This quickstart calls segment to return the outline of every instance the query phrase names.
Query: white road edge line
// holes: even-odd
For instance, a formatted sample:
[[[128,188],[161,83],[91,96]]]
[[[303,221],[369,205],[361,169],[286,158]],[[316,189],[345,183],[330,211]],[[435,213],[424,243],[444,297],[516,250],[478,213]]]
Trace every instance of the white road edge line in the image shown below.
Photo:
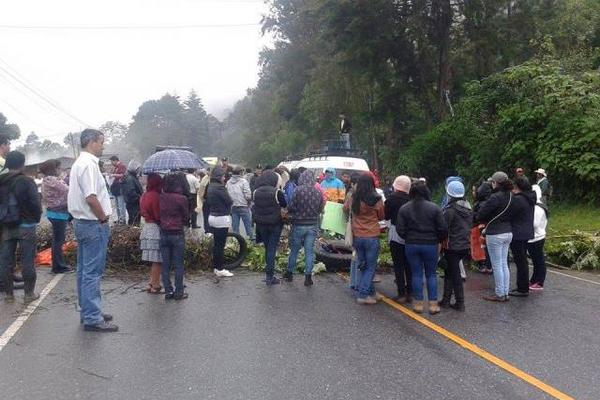
[[[0,353],[3,349],[15,335],[23,325],[29,318],[45,298],[60,281],[63,278],[64,274],[58,274],[47,284],[40,294],[40,298],[29,304],[26,308],[6,330],[0,337]]]
[[[600,287],[600,282],[598,282],[586,279],[556,271],[553,270],[548,268],[547,271],[551,273],[563,276],[574,279],[582,281],[596,285],[599,285]]]

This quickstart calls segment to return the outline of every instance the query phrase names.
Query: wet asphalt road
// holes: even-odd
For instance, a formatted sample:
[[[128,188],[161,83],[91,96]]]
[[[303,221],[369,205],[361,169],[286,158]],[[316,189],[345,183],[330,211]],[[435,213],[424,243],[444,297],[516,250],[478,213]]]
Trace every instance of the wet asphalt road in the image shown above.
[[[0,399],[146,399],[166,397],[188,399],[510,399],[548,399],[552,397],[464,349],[385,304],[368,307],[355,304],[345,283],[335,274],[316,276],[314,287],[304,288],[300,279],[271,288],[265,287],[259,275],[239,272],[233,279],[216,282],[209,275],[188,281],[189,300],[174,303],[139,291],[146,279],[111,276],[104,281],[105,310],[113,313],[122,330],[115,334],[86,333],[79,327],[74,305],[74,275],[65,276],[0,354]],[[470,272],[467,284],[467,312],[463,314],[450,310],[429,319],[576,399],[600,399],[600,286],[550,273],[544,292],[503,304],[490,304],[480,299],[493,285],[489,277]],[[4,331],[22,308],[21,304],[9,306],[0,302],[0,332]],[[378,287],[382,293],[394,296],[392,275],[386,275]],[[45,270],[40,270],[40,287],[52,278]],[[582,275],[584,279],[600,281],[597,276]]]

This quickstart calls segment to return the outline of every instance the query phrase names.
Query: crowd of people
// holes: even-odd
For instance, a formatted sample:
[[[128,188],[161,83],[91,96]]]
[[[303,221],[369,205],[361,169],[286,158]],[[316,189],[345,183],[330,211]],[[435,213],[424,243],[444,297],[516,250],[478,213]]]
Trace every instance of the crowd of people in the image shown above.
[[[459,177],[449,177],[446,181],[444,197],[440,205],[434,203],[425,179],[403,175],[386,180],[382,189],[377,175],[370,172],[337,175],[335,168],[327,167],[319,177],[312,169],[300,168],[289,171],[284,167],[258,166],[253,170],[230,166],[226,157],[212,170],[174,171],[165,175],[148,174],[144,186],[140,180],[141,164],[133,160],[126,166],[114,155],[110,160],[113,172],[103,172],[99,157],[103,153],[104,137],[101,131],[86,129],[81,134],[81,152],[67,177],[61,177],[60,164],[55,160],[48,160],[39,168],[43,176],[40,199],[34,180],[24,174],[25,156],[10,149],[8,139],[0,136],[0,221],[2,225],[0,275],[6,301],[14,301],[13,282],[16,249],[19,244],[26,302],[36,299],[34,257],[36,249],[35,231],[42,215],[42,201],[53,230],[52,269],[54,273],[74,272],[66,263],[62,252],[67,224],[72,221],[77,244],[77,291],[84,330],[110,332],[118,330],[111,315],[102,312],[100,282],[104,271],[110,230],[108,221],[113,213],[112,198],[116,206],[117,223],[138,225],[143,221],[140,237],[142,259],[151,265],[147,291],[154,294],[164,293],[166,300],[187,299],[184,277],[185,230],[201,227],[213,238],[212,270],[217,277],[232,277],[233,273],[224,267],[224,250],[228,231],[239,233],[241,223],[249,240],[263,245],[265,254],[265,283],[269,286],[293,281],[301,248],[305,254],[304,286],[313,286],[314,247],[320,232],[320,221],[327,202],[341,203],[348,220],[346,239],[354,251],[350,272],[350,285],[359,304],[376,304],[379,299],[374,287],[382,234],[386,231],[393,262],[398,303],[411,304],[415,312],[439,313],[442,307],[465,311],[464,263],[472,259],[482,273],[493,272],[495,292],[483,298],[488,301],[507,302],[510,296],[526,297],[530,290],[543,290],[545,277],[544,244],[548,212],[547,204],[551,191],[545,170],[536,170],[536,181],[533,186],[518,167],[512,180],[501,170],[473,189],[473,207],[467,199],[464,181]],[[285,223],[290,225],[288,266],[280,279],[275,272],[275,261]],[[510,290],[509,248],[516,265],[517,286]],[[443,295],[438,299],[437,269],[444,268]],[[534,274],[529,277],[527,255],[533,259]]]

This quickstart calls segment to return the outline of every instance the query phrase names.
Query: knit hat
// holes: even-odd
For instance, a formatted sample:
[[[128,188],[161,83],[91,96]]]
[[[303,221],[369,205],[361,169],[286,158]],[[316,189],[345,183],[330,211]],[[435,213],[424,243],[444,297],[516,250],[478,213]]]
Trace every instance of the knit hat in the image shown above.
[[[221,181],[225,174],[224,170],[220,167],[215,167],[211,173],[211,180]]]
[[[453,181],[449,183],[448,184],[446,188],[447,195],[453,198],[460,198],[464,197],[465,193],[465,189],[463,184],[459,181]]]
[[[404,175],[403,175],[396,177],[393,183],[393,186],[394,190],[402,192],[409,193],[411,185],[411,180],[408,176]]]
[[[497,183],[502,183],[507,181],[508,179],[508,175],[504,172],[500,171],[496,171],[492,176],[492,181],[493,181]]]
[[[142,165],[138,161],[132,160],[128,163],[127,171],[134,172],[136,172],[141,169]]]

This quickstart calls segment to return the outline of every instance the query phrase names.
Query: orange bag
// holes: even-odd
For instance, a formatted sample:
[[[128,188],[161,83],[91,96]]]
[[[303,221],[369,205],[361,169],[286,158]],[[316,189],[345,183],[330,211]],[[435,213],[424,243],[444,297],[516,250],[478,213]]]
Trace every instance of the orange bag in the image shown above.
[[[480,227],[476,226],[471,229],[471,258],[476,262],[480,261],[484,261],[486,259],[486,255],[483,246],[485,244],[481,239],[481,234]]]
[[[48,248],[39,252],[38,252],[34,261],[34,264],[38,266],[52,266],[52,252],[51,248]],[[63,252],[71,251],[77,248],[77,245],[75,241],[65,242],[62,248]]]

